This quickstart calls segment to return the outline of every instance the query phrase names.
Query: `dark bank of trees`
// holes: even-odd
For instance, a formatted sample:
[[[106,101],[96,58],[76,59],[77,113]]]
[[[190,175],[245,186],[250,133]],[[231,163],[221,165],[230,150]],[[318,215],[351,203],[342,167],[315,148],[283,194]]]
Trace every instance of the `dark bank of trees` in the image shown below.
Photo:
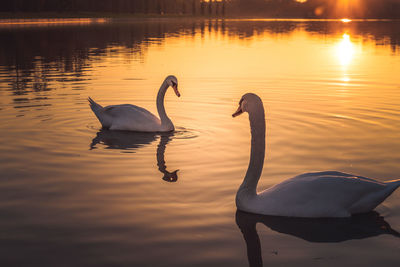
[[[309,0],[304,3],[305,15],[309,17],[336,18],[341,18],[345,17],[354,18],[400,18],[400,0],[364,0],[352,1],[350,0],[346,1],[324,0]]]
[[[175,14],[205,16],[216,16],[247,17],[294,18],[341,18],[345,17],[354,18],[400,18],[400,0],[349,0],[345,1],[333,0],[2,0],[0,6],[0,12],[32,13],[49,12],[67,13],[71,14],[94,13],[125,14]]]
[[[231,0],[228,6],[228,15],[234,15],[280,18],[342,18],[346,17],[351,18],[400,18],[400,0],[349,0],[345,1],[337,0]]]
[[[40,12],[58,12],[63,13],[86,12],[114,13],[119,14],[188,14],[205,15],[210,14],[221,15],[225,14],[225,10],[226,0],[213,0],[209,1],[201,0],[2,0],[2,4],[0,6],[0,12],[27,12],[31,13]]]

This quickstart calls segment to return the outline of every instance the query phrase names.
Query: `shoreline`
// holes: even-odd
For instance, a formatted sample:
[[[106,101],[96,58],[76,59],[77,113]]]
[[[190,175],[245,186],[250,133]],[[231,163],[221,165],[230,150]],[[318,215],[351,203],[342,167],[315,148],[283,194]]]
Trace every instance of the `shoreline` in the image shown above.
[[[220,16],[205,16],[186,14],[149,14],[145,14],[137,13],[133,14],[125,13],[120,14],[114,13],[85,12],[63,13],[51,12],[29,13],[22,12],[16,13],[4,12],[0,12],[0,20],[11,19],[68,19],[72,18],[76,19],[83,18],[92,18],[123,19],[132,19],[155,18],[218,18],[223,18]]]
[[[361,19],[327,18],[304,18],[282,17],[269,18],[257,17],[213,16],[208,16],[181,14],[124,14],[80,12],[80,13],[0,13],[0,26],[25,25],[32,25],[39,24],[46,25],[69,24],[99,24],[120,21],[159,21],[177,19],[196,21],[201,20],[220,20],[233,21],[237,20],[244,21],[307,21],[339,21],[347,23],[347,22],[376,21],[400,21],[400,19],[384,18],[365,18]]]

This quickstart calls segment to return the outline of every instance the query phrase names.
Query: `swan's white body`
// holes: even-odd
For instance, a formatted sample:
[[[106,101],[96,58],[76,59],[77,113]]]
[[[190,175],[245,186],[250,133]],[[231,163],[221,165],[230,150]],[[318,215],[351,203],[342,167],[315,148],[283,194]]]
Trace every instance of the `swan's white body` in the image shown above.
[[[251,154],[249,166],[245,178],[236,195],[236,204],[238,209],[253,213],[268,215],[296,217],[348,217],[354,214],[368,212],[372,210],[381,203],[395,190],[400,186],[400,180],[385,182],[381,182],[367,178],[334,171],[307,173],[294,177],[261,192],[257,194],[256,187],[262,172],[265,153],[265,118],[263,105],[261,99],[255,94],[245,94],[242,98],[238,111],[233,115],[236,116],[246,110],[249,114],[251,130]]]
[[[157,108],[160,118],[160,119],[147,110],[138,106],[129,104],[116,105],[112,105],[104,107],[98,104],[89,97],[90,106],[104,128],[108,128],[111,130],[121,130],[145,132],[166,132],[175,130],[172,122],[168,117],[165,111],[164,104],[164,96],[169,86],[173,87],[178,97],[180,95],[177,89],[177,79],[173,76],[168,76],[161,85],[157,97]]]

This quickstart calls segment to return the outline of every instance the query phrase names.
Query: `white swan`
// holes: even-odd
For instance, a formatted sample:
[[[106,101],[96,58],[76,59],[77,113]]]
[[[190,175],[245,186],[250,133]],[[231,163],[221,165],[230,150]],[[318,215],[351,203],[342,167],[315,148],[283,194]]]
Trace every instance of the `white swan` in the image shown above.
[[[236,206],[240,210],[258,214],[295,217],[348,217],[353,214],[369,212],[381,203],[395,190],[400,186],[400,180],[386,182],[382,182],[367,178],[334,171],[307,173],[294,177],[261,192],[257,193],[256,189],[263,167],[265,151],[265,118],[262,100],[256,94],[248,93],[241,98],[238,110],[231,116],[236,117],[243,112],[248,112],[251,130],[251,154],[248,169],[243,182],[239,188],[236,197]]]
[[[104,107],[98,104],[89,97],[90,106],[104,128],[108,128],[111,130],[123,130],[145,132],[168,132],[174,130],[174,125],[165,112],[164,103],[164,97],[167,89],[170,85],[174,90],[175,94],[180,98],[180,94],[178,90],[178,84],[176,76],[169,75],[163,82],[158,92],[156,103],[160,119],[145,109],[132,104],[112,105]]]

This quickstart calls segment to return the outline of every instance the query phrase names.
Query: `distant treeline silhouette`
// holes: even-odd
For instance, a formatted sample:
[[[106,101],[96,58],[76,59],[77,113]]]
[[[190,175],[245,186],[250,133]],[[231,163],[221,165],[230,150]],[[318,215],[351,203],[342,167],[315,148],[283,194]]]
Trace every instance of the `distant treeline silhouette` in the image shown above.
[[[400,18],[400,0],[349,0],[345,1],[335,0],[231,0],[227,5],[227,14],[237,16],[253,16],[257,17],[284,18]]]
[[[224,15],[226,0],[213,0],[209,1],[199,0],[12,0],[10,1],[5,1],[0,6],[0,12],[86,12],[97,12],[131,14],[195,14],[204,15],[209,14]]]
[[[242,17],[246,16],[278,18],[342,18],[346,17],[351,18],[400,18],[400,0],[359,0],[355,1],[321,0],[4,0],[0,6],[0,12],[22,13],[20,12],[39,13],[44,12],[75,13],[90,12],[120,14],[176,14],[206,16],[223,16]]]

